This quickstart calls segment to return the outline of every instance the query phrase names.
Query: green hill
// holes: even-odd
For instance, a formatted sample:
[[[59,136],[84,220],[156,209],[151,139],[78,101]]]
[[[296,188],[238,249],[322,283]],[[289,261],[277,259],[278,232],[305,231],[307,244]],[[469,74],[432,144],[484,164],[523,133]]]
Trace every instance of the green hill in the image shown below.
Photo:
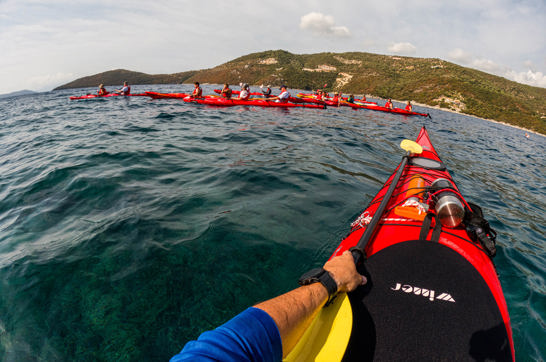
[[[100,84],[104,84],[106,86],[121,86],[125,80],[131,84],[169,84],[182,83],[187,79],[196,73],[196,71],[190,71],[178,73],[153,75],[121,69],[117,69],[77,79],[54,89],[57,90],[77,88],[96,87]]]
[[[342,53],[294,54],[281,50],[249,54],[210,69],[167,75],[150,75],[119,70],[80,79],[63,86],[58,89],[93,86],[100,83],[109,84],[105,79],[112,79],[111,84],[118,84],[127,79],[131,84],[190,83],[197,81],[204,83],[224,83],[237,84],[244,82],[254,85],[269,84],[276,86],[285,84],[290,88],[305,89],[309,90],[326,87],[328,91],[340,91],[344,93],[364,94],[400,100],[410,100],[431,106],[437,106],[467,114],[513,124],[546,134],[546,89],[525,85],[473,69],[464,67],[438,59],[389,56],[358,52]]]

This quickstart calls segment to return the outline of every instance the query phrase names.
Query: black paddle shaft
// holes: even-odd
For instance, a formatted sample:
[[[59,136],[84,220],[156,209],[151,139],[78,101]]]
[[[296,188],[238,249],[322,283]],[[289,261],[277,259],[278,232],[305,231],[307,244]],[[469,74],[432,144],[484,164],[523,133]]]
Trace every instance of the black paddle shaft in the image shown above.
[[[365,256],[365,248],[374,235],[377,229],[377,225],[381,219],[388,203],[398,183],[408,161],[409,155],[409,151],[408,154],[404,156],[392,181],[379,206],[359,241],[351,250],[356,265],[359,265],[362,260]]]

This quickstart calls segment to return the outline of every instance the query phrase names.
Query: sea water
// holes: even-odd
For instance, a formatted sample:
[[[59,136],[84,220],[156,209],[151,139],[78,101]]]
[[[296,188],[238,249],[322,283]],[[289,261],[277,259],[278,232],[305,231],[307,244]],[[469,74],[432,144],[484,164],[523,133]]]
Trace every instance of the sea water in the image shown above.
[[[546,269],[545,232],[546,228],[545,137],[507,126],[457,114],[416,107],[416,111],[430,112],[432,119],[345,108],[319,109],[217,108],[185,103],[178,99],[153,100],[146,97],[118,97],[71,102],[68,96],[85,94],[96,89],[79,89],[0,99],[0,361],[42,360],[55,361],[90,360],[118,361],[167,360],[203,331],[215,327],[250,305],[292,289],[301,273],[323,264],[349,230],[350,222],[363,210],[402,158],[399,142],[405,138],[414,139],[425,124],[433,143],[466,198],[481,205],[498,236],[495,262],[509,308],[518,360],[546,360]],[[133,86],[133,91],[190,92],[189,85]],[[205,86],[205,94],[215,87]]]

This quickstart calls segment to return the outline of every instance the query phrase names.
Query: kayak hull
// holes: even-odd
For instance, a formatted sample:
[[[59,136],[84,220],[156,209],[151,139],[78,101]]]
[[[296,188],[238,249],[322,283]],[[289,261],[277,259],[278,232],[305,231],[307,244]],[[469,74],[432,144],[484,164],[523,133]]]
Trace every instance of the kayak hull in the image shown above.
[[[410,116],[417,116],[430,117],[430,115],[428,114],[416,112],[408,111],[404,109],[398,108],[394,108],[392,109],[381,106],[379,106],[371,104],[350,104],[350,106],[354,109],[364,109],[398,114]]]
[[[180,98],[180,99],[184,98],[188,96],[188,94],[184,93],[162,93],[149,91],[145,91],[145,95],[150,97],[154,99],[159,99],[176,98]]]
[[[70,100],[82,100],[86,99],[103,98],[117,97],[121,96],[125,97],[144,96],[148,95],[144,93],[141,93],[124,95],[116,93],[110,93],[106,95],[90,94],[82,96],[72,96],[71,95]]]
[[[251,92],[250,95],[253,96],[264,96],[264,94],[259,92]],[[240,92],[242,91],[236,90],[232,90],[232,95],[240,95]],[[222,90],[220,89],[214,89],[214,92],[220,94],[221,94]]]

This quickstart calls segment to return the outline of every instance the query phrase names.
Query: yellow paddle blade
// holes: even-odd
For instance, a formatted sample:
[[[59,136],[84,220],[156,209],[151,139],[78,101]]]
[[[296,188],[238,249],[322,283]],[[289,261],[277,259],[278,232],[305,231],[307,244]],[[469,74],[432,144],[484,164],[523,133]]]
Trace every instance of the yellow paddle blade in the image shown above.
[[[408,140],[409,139],[405,139],[401,142],[400,147],[404,150],[413,154],[421,154],[423,150],[421,145],[420,145],[414,141]]]
[[[352,311],[349,299],[346,292],[337,296],[332,304],[322,309],[284,361],[318,361],[331,362],[340,361],[343,357],[351,335],[352,327]]]

